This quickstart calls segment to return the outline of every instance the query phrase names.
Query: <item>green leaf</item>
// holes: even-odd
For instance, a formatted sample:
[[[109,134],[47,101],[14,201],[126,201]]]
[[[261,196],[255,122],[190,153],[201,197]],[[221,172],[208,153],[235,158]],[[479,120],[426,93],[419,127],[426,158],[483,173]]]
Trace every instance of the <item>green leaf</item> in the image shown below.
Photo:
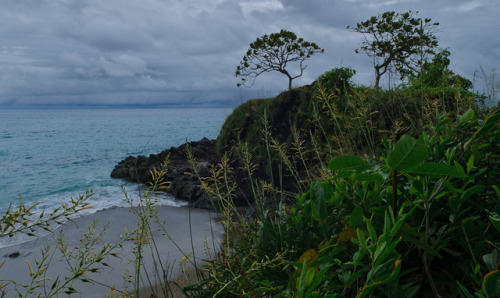
[[[409,173],[425,176],[438,178],[445,177],[449,176],[450,177],[464,178],[461,173],[458,169],[452,166],[445,164],[430,162],[414,167],[407,171]]]
[[[332,171],[340,171],[345,170],[362,171],[367,169],[371,167],[366,162],[366,161],[359,157],[351,155],[341,155],[343,156],[338,156],[332,159],[329,164],[329,169]]]
[[[358,295],[360,297],[364,297],[365,294],[369,294],[374,288],[380,285],[389,284],[390,284],[394,283],[399,276],[400,271],[401,267],[401,260],[399,259],[393,263],[393,270],[392,272],[386,279],[378,281],[375,281],[367,285],[362,288]]]
[[[358,240],[359,244],[363,249],[368,250],[367,241],[363,231],[362,230],[358,228],[356,231],[357,232]]]
[[[499,275],[499,270],[495,270],[495,271],[490,272],[484,276],[483,281],[482,289],[488,298],[489,297],[496,297],[498,279]]]
[[[460,199],[456,196],[453,195],[448,198],[448,203],[453,212],[454,213],[458,213],[458,211],[460,203]]]
[[[477,193],[482,191],[482,190],[486,188],[485,186],[477,185],[474,186],[466,190],[462,195],[460,199],[460,203],[461,203],[465,202],[468,198]]]
[[[315,270],[308,270],[306,275],[305,278],[305,286],[306,288],[309,287],[309,286],[312,282],[314,278],[315,274]]]
[[[305,280],[308,269],[306,263],[307,260],[305,259],[304,258],[303,263],[301,269],[301,273],[299,278],[297,281],[297,289],[300,291],[298,292],[303,292],[305,289]]]
[[[324,220],[327,216],[327,209],[326,200],[331,198],[333,193],[333,186],[327,183],[322,183],[318,180],[312,187],[312,196],[311,200],[312,210],[312,214],[313,218],[319,221]]]
[[[384,234],[382,234],[379,238],[373,259],[374,262],[376,262],[378,258],[384,251],[387,245],[387,240],[386,242],[383,238]]]
[[[475,297],[471,294],[470,293],[465,286],[458,281],[456,281],[457,284],[460,289],[465,296],[467,298],[472,298]],[[460,296],[463,297],[462,295]]]
[[[359,173],[355,173],[357,174],[354,174],[353,179],[356,181],[364,181],[373,182],[377,184],[380,184],[383,180],[383,179],[382,175],[378,174]]]
[[[328,265],[315,275],[314,279],[310,285],[309,284],[309,288],[305,295],[308,298],[311,293],[320,283],[324,281],[323,278],[324,276],[330,268],[330,267],[334,266],[331,264],[329,265]]]
[[[483,124],[476,132],[473,137],[473,139],[476,139],[484,134],[488,133],[491,128],[496,125],[499,120],[500,122],[500,110],[497,110],[496,113],[486,118]]]
[[[361,226],[363,222],[363,210],[360,206],[356,206],[351,214],[349,218],[349,222],[352,228],[357,228]]]
[[[491,223],[500,233],[500,216],[497,214],[492,212],[489,217]]]
[[[435,130],[438,132],[441,130],[439,129],[444,129],[446,124],[447,124],[452,121],[454,120],[450,118],[447,119],[445,119],[439,122],[436,126]]]
[[[390,234],[391,238],[395,236],[399,231],[402,227],[405,222],[405,219],[398,217],[396,222],[392,228],[390,232]]]
[[[500,198],[500,188],[498,186],[494,185],[492,185],[492,187],[495,191],[498,197]]]
[[[454,161],[454,165],[459,175],[459,177],[463,178],[467,177],[467,176],[462,166],[456,161]]]
[[[466,165],[467,167],[467,173],[469,174],[473,168],[474,162],[474,155],[472,154],[469,159]]]
[[[492,253],[484,255],[483,258],[484,261],[490,271],[492,271],[496,269],[496,266],[498,257],[498,253],[496,249],[492,251]]]
[[[428,154],[428,150],[427,145],[420,140],[417,140],[409,136],[405,135],[394,145],[394,149],[388,154],[387,159],[387,166],[391,169],[395,169],[405,171],[417,166],[421,163],[426,159]]]
[[[371,241],[373,244],[376,240],[377,242],[377,235],[372,223],[371,222],[369,219],[365,219],[366,225],[367,223],[367,228],[369,232]]]
[[[462,124],[468,121],[474,117],[474,111],[471,109],[470,109],[467,111],[462,115],[458,116],[459,122]]]

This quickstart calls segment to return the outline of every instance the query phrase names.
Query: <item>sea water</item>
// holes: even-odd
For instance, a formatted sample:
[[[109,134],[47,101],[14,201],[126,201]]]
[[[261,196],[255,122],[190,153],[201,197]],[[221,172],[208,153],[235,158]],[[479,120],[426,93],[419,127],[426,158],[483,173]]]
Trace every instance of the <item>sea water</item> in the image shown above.
[[[130,206],[124,199],[123,187],[133,200],[139,200],[139,185],[110,178],[110,173],[118,162],[130,155],[142,155],[147,156],[184,143],[188,141],[196,141],[205,138],[216,138],[225,119],[230,114],[230,109],[36,109],[34,110],[0,110],[0,216],[11,206],[15,209],[21,197],[27,206],[43,201],[37,208],[38,213],[42,209],[52,210],[64,202],[68,202],[89,190],[95,192],[88,201],[93,208],[84,211],[88,213],[116,206]],[[187,204],[166,194],[160,194],[160,205],[181,206]],[[0,247],[7,245],[0,242]]]

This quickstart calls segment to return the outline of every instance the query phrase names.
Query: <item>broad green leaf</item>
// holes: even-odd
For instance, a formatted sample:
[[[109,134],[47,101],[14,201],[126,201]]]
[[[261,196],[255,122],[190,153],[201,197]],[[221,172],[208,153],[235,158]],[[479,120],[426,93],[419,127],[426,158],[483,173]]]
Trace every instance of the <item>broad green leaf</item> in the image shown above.
[[[332,159],[329,164],[329,169],[332,171],[342,171],[346,170],[361,171],[371,168],[370,167],[366,161],[359,157],[351,155],[341,155],[343,156],[338,156]]]
[[[492,271],[496,269],[496,266],[498,257],[498,253],[496,249],[492,251],[492,253],[484,255],[483,258],[484,261],[490,271]]]
[[[393,150],[388,154],[387,159],[387,166],[391,169],[395,169],[405,171],[417,166],[423,162],[427,158],[428,152],[427,145],[420,140],[417,140],[409,136],[404,135],[395,145]]]
[[[463,178],[463,177],[458,169],[452,166],[445,164],[430,162],[411,168],[408,172],[409,173],[425,176],[438,178],[450,176],[451,177]]]
[[[486,297],[496,297],[497,287],[499,274],[499,270],[495,270],[495,271],[490,272],[484,276],[483,281],[482,289],[486,295]]]
[[[360,206],[356,206],[351,214],[349,218],[349,222],[352,228],[357,228],[361,226],[363,222],[363,210]]]
[[[471,109],[470,109],[467,111],[462,115],[458,116],[459,122],[462,124],[468,121],[474,117],[474,111]]]

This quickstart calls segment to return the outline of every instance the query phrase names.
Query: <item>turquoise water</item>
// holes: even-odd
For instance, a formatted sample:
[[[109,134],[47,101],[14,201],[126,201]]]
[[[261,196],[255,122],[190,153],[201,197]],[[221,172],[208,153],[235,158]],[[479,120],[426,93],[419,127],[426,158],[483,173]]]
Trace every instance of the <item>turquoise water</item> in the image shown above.
[[[122,183],[132,196],[138,197],[138,185],[110,178],[110,173],[118,162],[130,155],[147,155],[183,144],[186,140],[195,141],[204,137],[216,138],[224,120],[231,111],[227,109],[75,109],[67,110],[56,109],[52,110],[0,110],[0,210],[5,210],[10,204],[17,205],[20,195],[27,204],[43,201],[43,207],[50,209],[83,193],[88,189],[94,189],[95,195],[88,201],[95,207],[91,212],[115,206],[126,206],[121,188]],[[177,206],[186,204],[166,195],[161,195],[162,204]]]

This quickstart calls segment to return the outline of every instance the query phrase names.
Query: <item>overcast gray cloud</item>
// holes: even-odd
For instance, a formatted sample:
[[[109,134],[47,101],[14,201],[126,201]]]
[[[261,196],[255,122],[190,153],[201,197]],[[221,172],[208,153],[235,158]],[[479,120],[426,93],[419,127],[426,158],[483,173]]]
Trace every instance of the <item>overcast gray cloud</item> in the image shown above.
[[[310,84],[320,73],[339,66],[351,66],[357,70],[355,82],[368,85],[373,83],[373,71],[368,57],[353,53],[363,40],[358,34],[347,31],[346,27],[388,10],[402,11],[419,10],[421,17],[429,17],[440,23],[438,35],[441,48],[451,48],[452,70],[471,79],[481,66],[488,71],[500,67],[500,44],[498,18],[500,14],[500,0],[241,0],[1,0],[0,5],[0,105],[79,104],[101,105],[136,104],[161,104],[234,105],[253,96],[269,96],[287,88],[287,79],[279,74],[266,74],[259,78],[251,89],[237,87],[234,72],[250,43],[260,36],[286,29],[325,48],[325,53],[311,58],[304,76],[293,82],[297,85]]]

